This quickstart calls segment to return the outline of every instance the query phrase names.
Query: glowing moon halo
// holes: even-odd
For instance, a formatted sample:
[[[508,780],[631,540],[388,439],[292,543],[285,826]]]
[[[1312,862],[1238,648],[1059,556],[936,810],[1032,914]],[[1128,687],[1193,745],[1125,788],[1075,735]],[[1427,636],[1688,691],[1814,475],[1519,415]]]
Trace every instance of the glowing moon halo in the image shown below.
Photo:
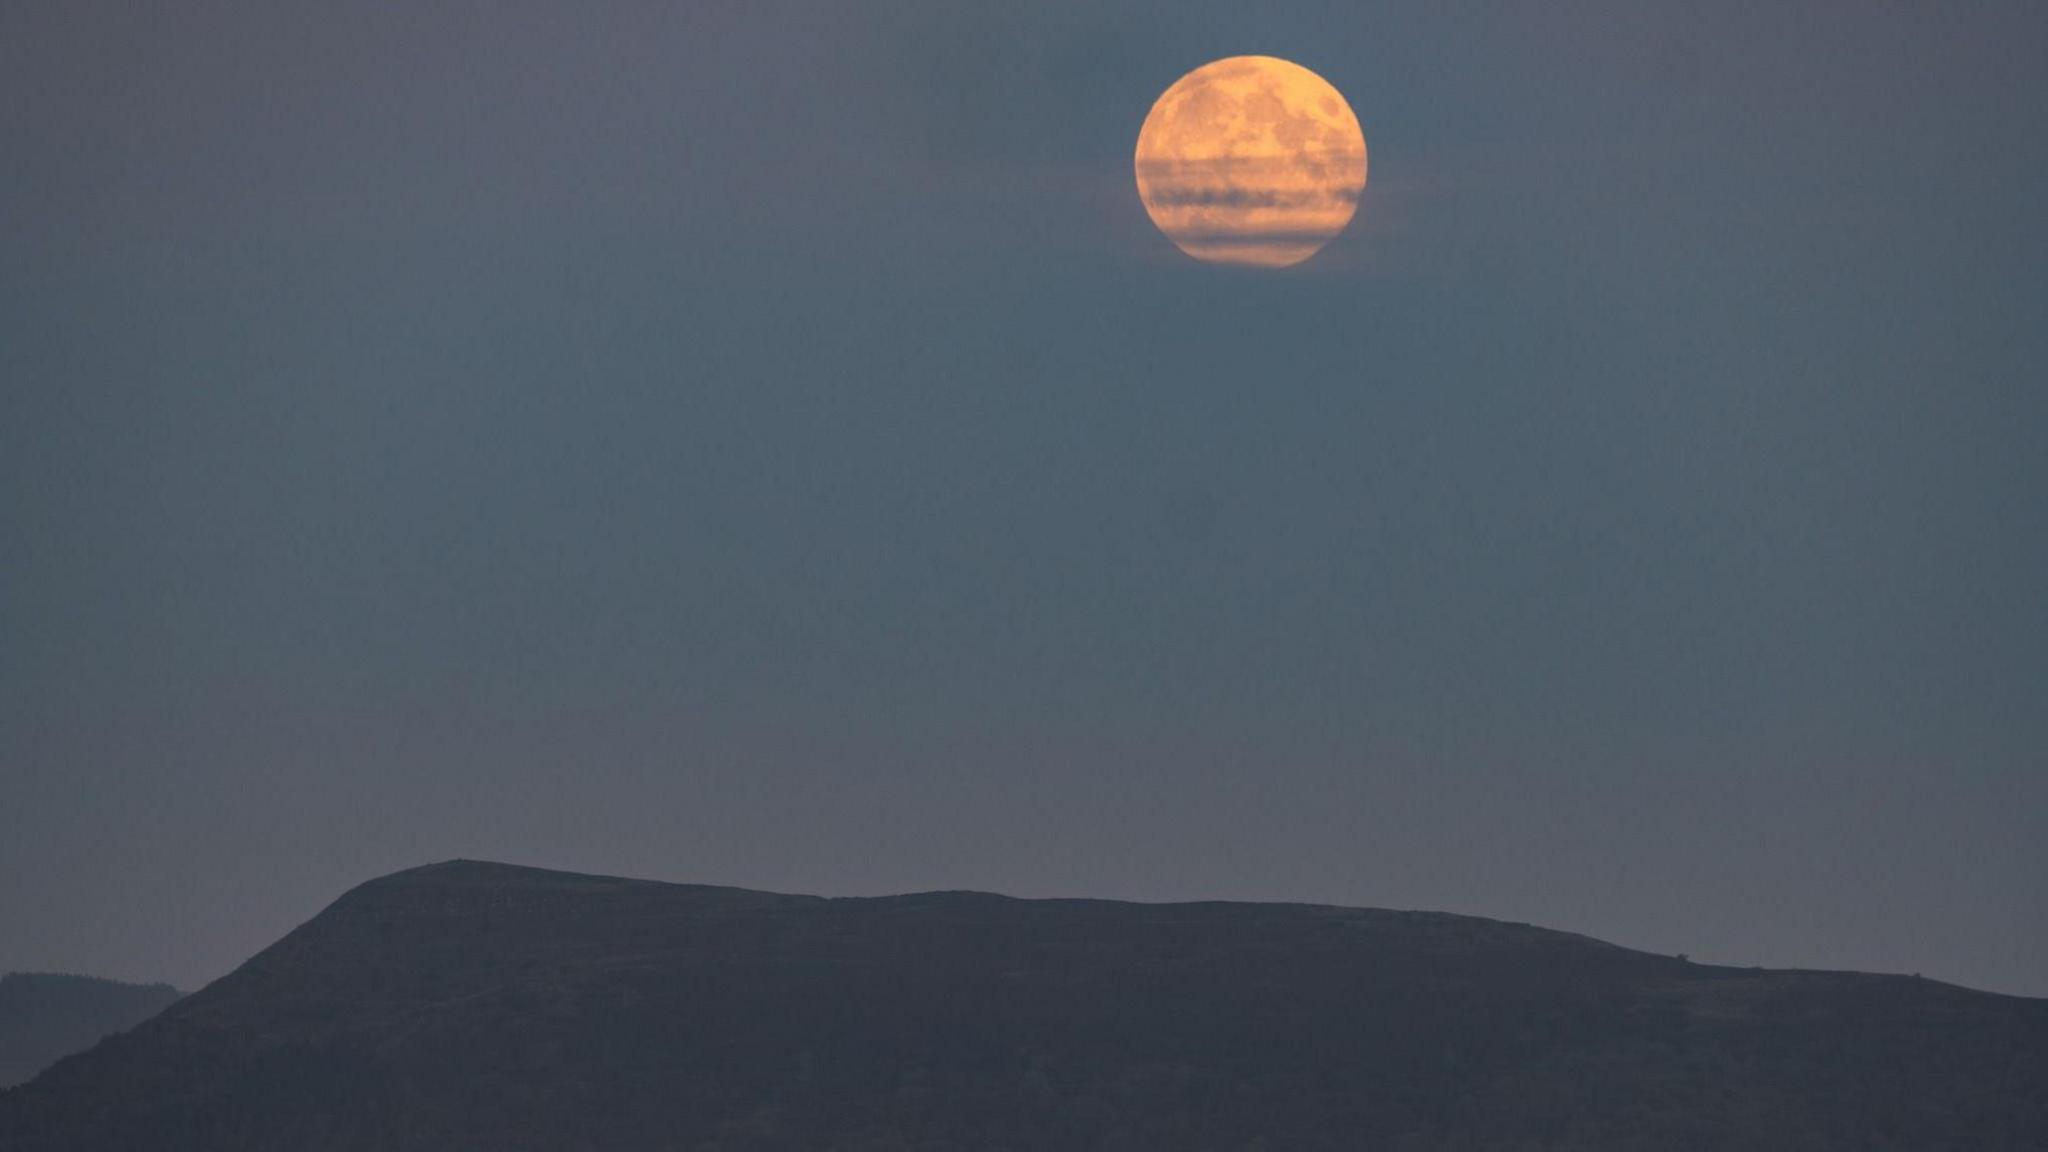
[[[1203,261],[1279,267],[1306,261],[1350,222],[1367,178],[1367,151],[1360,124],[1341,93],[1316,73],[1285,60],[1264,56],[1237,56],[1210,62],[1182,76],[1157,99],[1138,134],[1134,163],[1139,195],[1154,224],[1185,253]]]

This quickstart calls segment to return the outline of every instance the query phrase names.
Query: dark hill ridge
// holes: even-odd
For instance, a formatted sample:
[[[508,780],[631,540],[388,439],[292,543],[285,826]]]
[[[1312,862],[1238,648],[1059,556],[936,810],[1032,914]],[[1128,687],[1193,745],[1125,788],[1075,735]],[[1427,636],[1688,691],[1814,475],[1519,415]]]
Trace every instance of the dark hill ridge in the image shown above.
[[[1717,968],[1636,952],[1578,936],[1468,917],[1300,905],[1023,900],[970,893],[831,899],[593,877],[458,860],[363,884],[227,977],[0,1099],[0,1149],[49,1150],[884,1149],[1136,1150],[1267,1149],[2048,1149],[2048,1002],[1987,995],[1908,977]]]
[[[0,977],[0,1089],[26,1081],[59,1058],[85,1050],[106,1035],[135,1026],[178,999],[180,993],[168,984],[139,985],[80,975],[49,973],[10,973]]]

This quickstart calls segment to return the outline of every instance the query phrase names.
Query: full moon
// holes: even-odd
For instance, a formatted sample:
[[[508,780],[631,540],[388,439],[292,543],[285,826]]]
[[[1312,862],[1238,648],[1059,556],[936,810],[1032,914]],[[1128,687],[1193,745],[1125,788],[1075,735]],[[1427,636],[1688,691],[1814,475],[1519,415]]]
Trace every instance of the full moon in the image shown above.
[[[1309,258],[1346,227],[1354,214],[1368,174],[1366,144],[1358,120],[1338,90],[1314,72],[1288,61],[1266,56],[1236,56],[1208,63],[1182,76],[1158,98],[1142,126],[1135,150],[1135,175],[1140,198],[1155,225],[1185,253],[1202,261],[1274,267],[1293,265]]]

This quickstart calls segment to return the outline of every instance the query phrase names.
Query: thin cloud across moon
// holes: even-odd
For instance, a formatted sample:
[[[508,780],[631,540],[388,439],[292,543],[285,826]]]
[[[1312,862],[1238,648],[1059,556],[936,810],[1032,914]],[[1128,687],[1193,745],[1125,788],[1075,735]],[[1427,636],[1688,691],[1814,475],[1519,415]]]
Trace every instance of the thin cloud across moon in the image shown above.
[[[1309,69],[1271,56],[1238,56],[1207,63],[1180,78],[1156,100],[1139,134],[1135,155],[1136,182],[1145,208],[1158,228],[1188,255],[1204,261],[1273,267],[1292,265],[1308,259],[1349,224],[1368,175],[1366,144],[1357,118],[1339,91]]]

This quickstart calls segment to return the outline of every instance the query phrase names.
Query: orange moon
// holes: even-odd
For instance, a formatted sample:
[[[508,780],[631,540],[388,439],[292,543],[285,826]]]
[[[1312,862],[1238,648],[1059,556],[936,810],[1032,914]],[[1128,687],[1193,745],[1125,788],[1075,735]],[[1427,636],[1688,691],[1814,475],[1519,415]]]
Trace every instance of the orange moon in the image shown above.
[[[1139,133],[1134,162],[1139,195],[1154,224],[1185,253],[1202,261],[1271,267],[1289,266],[1308,259],[1349,224],[1367,179],[1367,149],[1359,122],[1341,93],[1316,73],[1288,61],[1266,56],[1236,56],[1208,63],[1182,76],[1156,100]]]

